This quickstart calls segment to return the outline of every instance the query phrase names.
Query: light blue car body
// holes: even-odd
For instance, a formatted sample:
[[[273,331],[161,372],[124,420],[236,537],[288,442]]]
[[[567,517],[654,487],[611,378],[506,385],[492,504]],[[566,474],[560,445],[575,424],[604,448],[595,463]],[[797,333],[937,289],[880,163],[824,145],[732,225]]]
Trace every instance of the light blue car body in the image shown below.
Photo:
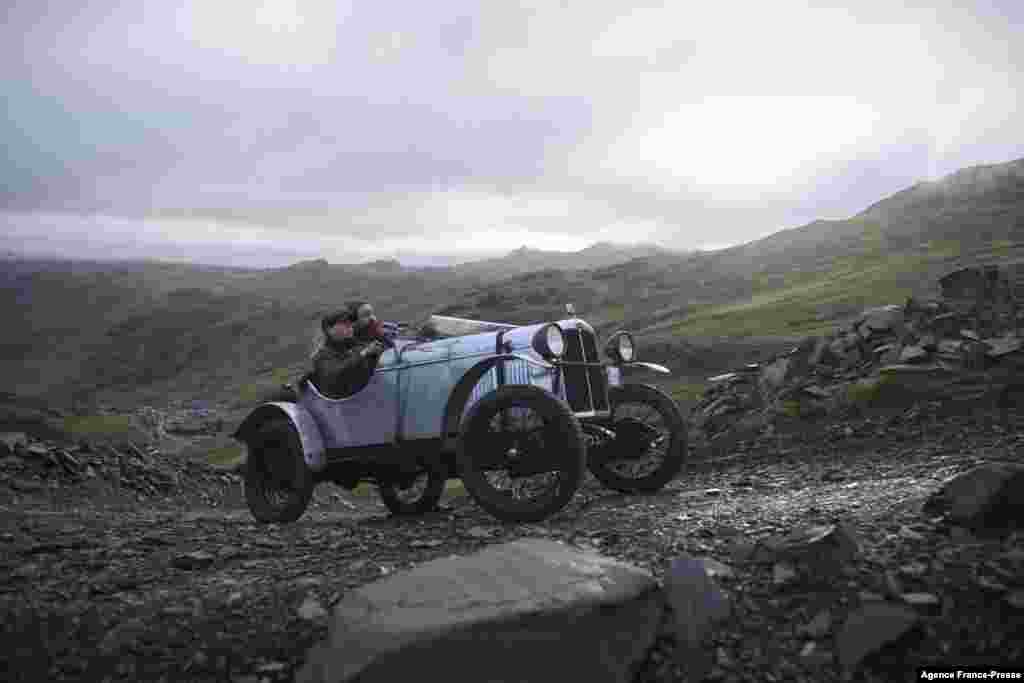
[[[465,416],[475,403],[498,387],[500,365],[504,384],[528,385],[538,387],[565,401],[565,383],[561,377],[562,369],[546,361],[531,345],[536,333],[551,322],[518,326],[481,322],[499,329],[490,331],[427,341],[397,337],[394,346],[383,353],[367,386],[352,396],[339,399],[327,398],[308,380],[296,403],[276,402],[264,404],[249,416],[256,417],[257,411],[278,410],[289,418],[299,435],[306,464],[315,473],[327,467],[326,452],[338,449],[395,444],[416,440],[441,438],[450,447]],[[621,381],[620,367],[606,366],[608,386],[619,386]],[[563,331],[577,327],[581,321],[572,318],[555,322]],[[668,369],[649,363],[637,363],[655,371],[667,373]],[[579,416],[594,417],[596,413],[586,413]]]

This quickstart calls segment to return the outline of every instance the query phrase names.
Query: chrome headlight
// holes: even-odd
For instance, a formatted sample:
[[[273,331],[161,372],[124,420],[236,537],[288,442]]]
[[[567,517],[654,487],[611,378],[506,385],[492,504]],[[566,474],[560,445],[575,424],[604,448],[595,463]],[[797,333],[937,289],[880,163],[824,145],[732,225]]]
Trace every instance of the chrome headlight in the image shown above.
[[[565,341],[564,336],[560,328],[555,324],[549,324],[540,329],[535,335],[533,341],[533,346],[535,350],[545,358],[556,358],[561,357],[565,350]]]
[[[605,352],[615,363],[632,362],[636,360],[636,353],[634,340],[631,334],[624,331],[614,333],[605,346]]]
[[[632,336],[627,333],[619,337],[618,351],[620,356],[624,362],[632,362],[635,358],[635,348]]]

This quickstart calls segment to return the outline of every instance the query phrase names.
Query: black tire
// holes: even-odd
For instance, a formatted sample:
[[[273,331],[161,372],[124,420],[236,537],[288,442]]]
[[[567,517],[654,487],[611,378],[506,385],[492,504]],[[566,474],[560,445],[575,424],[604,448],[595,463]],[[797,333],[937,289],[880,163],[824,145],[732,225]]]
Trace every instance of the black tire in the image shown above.
[[[522,385],[501,386],[475,404],[465,419],[457,444],[457,463],[465,488],[482,508],[501,521],[517,523],[541,521],[564,508],[579,488],[585,468],[586,448],[580,425],[567,404],[538,387]],[[557,474],[550,490],[536,500],[519,500],[496,488],[486,476],[489,467],[500,467],[514,450],[518,450],[519,442],[503,454],[494,440],[501,438],[520,439],[531,439],[531,461],[545,468],[550,459],[550,471]],[[540,428],[529,432],[493,432],[492,421],[510,408],[526,408],[544,421]]]
[[[382,501],[391,513],[396,516],[417,515],[435,511],[443,494],[447,479],[446,472],[440,466],[428,466],[419,474],[426,477],[426,482],[420,495],[414,498],[403,497],[408,489],[403,489],[395,482],[384,482],[379,485],[379,491]]]
[[[595,449],[588,461],[589,470],[605,487],[626,493],[655,492],[661,489],[679,473],[685,461],[687,450],[686,424],[676,404],[668,395],[652,386],[641,384],[626,384],[619,387],[612,387],[608,393],[613,412],[611,419],[603,424],[614,431],[616,421],[622,422],[625,418],[618,410],[621,405],[641,405],[654,410],[661,418],[663,428],[654,430],[662,433],[659,438],[668,438],[668,444],[657,468],[646,474],[634,477],[625,476],[611,467],[617,453],[614,440],[599,450]]]
[[[304,462],[300,440],[290,421],[284,418],[276,418],[266,422],[258,428],[249,443],[250,450],[245,473],[245,492],[247,505],[256,520],[265,523],[285,523],[294,522],[302,516],[310,502],[315,484],[312,473]]]

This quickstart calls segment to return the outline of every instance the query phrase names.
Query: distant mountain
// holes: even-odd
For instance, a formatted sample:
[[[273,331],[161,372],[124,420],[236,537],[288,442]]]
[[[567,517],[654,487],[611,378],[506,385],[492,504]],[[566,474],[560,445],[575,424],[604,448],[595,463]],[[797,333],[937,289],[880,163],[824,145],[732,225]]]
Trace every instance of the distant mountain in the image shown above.
[[[53,260],[6,260],[0,272],[0,316],[8,323],[0,347],[4,391],[51,398],[66,407],[72,396],[100,390],[134,393],[144,389],[159,397],[177,387],[211,397],[276,368],[307,364],[312,333],[321,314],[354,298],[372,300],[382,318],[413,322],[437,313],[519,324],[561,317],[568,302],[602,331],[623,327],[644,333],[644,339],[680,340],[705,336],[789,336],[816,331],[867,306],[903,301],[906,296],[928,294],[939,274],[963,265],[1024,260],[1024,159],[1010,163],[966,169],[934,182],[921,183],[881,200],[848,220],[818,221],[739,246],[716,251],[681,253],[650,245],[624,246],[602,242],[576,252],[551,252],[524,247],[501,257],[451,267],[411,268],[391,259],[359,264],[332,264],[323,259],[300,261],[283,268],[255,269],[137,261],[109,263]]]
[[[633,259],[666,255],[676,255],[680,253],[655,245],[644,244],[638,245],[620,245],[607,242],[598,242],[577,252],[546,251],[523,246],[502,257],[494,258],[460,264],[454,268],[459,273],[465,275],[485,275],[492,278],[499,277],[512,277],[526,273],[553,269],[570,271],[594,269],[627,262]]]
[[[580,273],[552,273],[546,282],[525,274],[491,285],[452,304],[446,309],[453,315],[477,315],[484,319],[513,322],[536,315],[538,303],[575,300],[577,308],[607,327],[623,326],[665,334],[687,334],[697,330],[711,334],[755,333],[760,325],[765,334],[796,333],[860,311],[865,306],[902,301],[901,297],[934,295],[935,279],[948,270],[977,263],[1005,263],[1024,260],[1024,161],[964,169],[934,182],[923,182],[877,202],[848,220],[820,220],[727,249],[683,254],[661,252]]]

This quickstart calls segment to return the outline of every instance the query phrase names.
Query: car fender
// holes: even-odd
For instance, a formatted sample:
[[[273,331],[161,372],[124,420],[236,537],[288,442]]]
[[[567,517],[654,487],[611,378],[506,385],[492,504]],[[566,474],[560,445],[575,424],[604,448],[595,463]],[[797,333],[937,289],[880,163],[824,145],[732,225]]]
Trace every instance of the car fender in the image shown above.
[[[479,380],[489,371],[498,364],[514,360],[522,361],[548,369],[555,368],[552,364],[522,354],[512,353],[493,356],[481,361],[466,371],[453,388],[449,396],[443,416],[440,434],[444,440],[457,436],[461,416],[464,408]]]
[[[638,367],[662,374],[671,374],[671,371],[667,368],[658,364],[646,362],[631,362],[622,364],[623,367],[636,368]]]
[[[252,432],[267,420],[283,415],[289,419],[299,436],[305,462],[310,469],[315,472],[323,470],[326,465],[324,443],[319,428],[310,412],[303,407],[294,403],[275,402],[264,404],[253,410],[243,421],[232,435],[232,437],[245,443]]]

